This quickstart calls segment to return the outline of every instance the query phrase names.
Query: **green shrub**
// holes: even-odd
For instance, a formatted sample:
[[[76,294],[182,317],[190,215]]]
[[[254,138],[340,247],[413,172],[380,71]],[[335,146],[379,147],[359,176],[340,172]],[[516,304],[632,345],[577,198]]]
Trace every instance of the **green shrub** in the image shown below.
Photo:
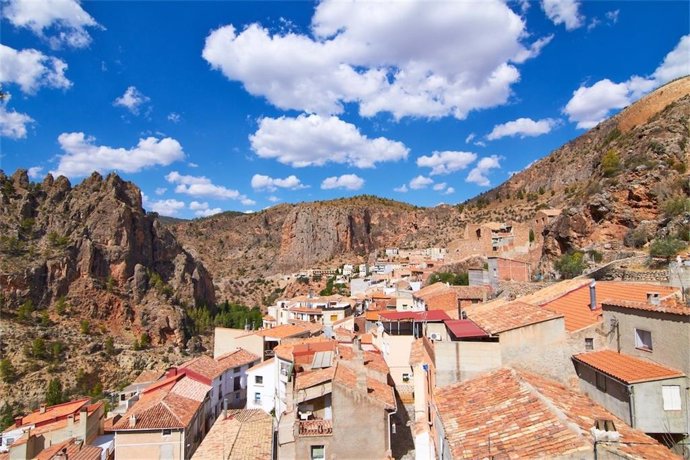
[[[46,394],[46,405],[50,406],[62,403],[65,399],[63,392],[63,387],[61,382],[58,378],[54,378],[49,382]]]
[[[469,285],[469,276],[467,272],[458,273],[446,272],[437,272],[432,274],[429,278],[428,283],[430,285],[439,282],[447,283],[451,285]]]
[[[81,320],[80,323],[80,330],[81,334],[88,335],[90,332],[90,322],[87,320]]]
[[[662,207],[663,212],[665,217],[672,218],[677,216],[686,212],[690,212],[690,198],[682,196],[676,196],[670,198],[663,202]]]
[[[601,263],[603,260],[603,254],[600,252],[596,250],[590,250],[586,252],[590,259],[596,263]]]
[[[60,296],[57,300],[55,304],[55,310],[58,315],[65,315],[67,312],[68,305],[64,296]]]
[[[31,343],[31,357],[38,359],[44,359],[46,356],[46,348],[45,341],[40,338],[35,338]]]
[[[105,351],[108,355],[113,355],[115,352],[114,343],[113,338],[109,336],[105,339],[104,343],[104,347]]]
[[[535,241],[535,234],[533,229],[530,229],[529,232],[529,242],[532,243]]]
[[[0,377],[2,381],[9,384],[15,382],[17,378],[17,372],[9,359],[5,358],[0,361]]]
[[[34,305],[31,299],[26,300],[18,309],[17,314],[17,320],[24,322],[29,321],[32,317],[35,309]]]
[[[561,273],[562,277],[568,279],[582,274],[585,268],[584,254],[580,251],[575,251],[573,252],[562,255],[560,259],[555,262],[554,266],[557,271]]]
[[[668,238],[655,239],[650,246],[650,256],[655,257],[669,259],[675,256],[680,251],[686,247],[686,243],[674,237],[666,237]]]
[[[628,231],[624,238],[624,244],[629,247],[637,248],[637,249],[641,248],[650,240],[651,236],[646,228],[642,227],[637,228],[628,230]]]
[[[621,164],[620,163],[620,158],[617,152],[613,149],[609,149],[603,156],[601,162],[601,168],[602,172],[605,177],[611,177],[619,172]]]
[[[47,234],[48,240],[53,247],[62,248],[66,247],[70,241],[68,237],[59,235],[56,231],[52,231]]]

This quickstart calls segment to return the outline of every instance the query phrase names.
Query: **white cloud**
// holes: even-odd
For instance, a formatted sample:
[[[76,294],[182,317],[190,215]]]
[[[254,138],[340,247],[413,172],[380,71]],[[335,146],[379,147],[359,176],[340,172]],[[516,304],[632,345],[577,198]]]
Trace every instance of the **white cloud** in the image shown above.
[[[434,184],[433,189],[435,191],[442,191],[446,189],[447,188],[447,184],[444,182],[442,183],[440,183]]]
[[[102,28],[80,5],[76,0],[11,0],[2,9],[3,16],[16,27],[27,28],[40,37],[46,39],[54,49],[64,45],[76,48],[82,48],[88,46],[91,42],[91,37],[87,31],[88,27]]]
[[[27,133],[27,126],[35,121],[30,116],[13,110],[7,110],[5,104],[0,104],[0,136],[15,139],[21,139],[26,137]]]
[[[185,207],[185,203],[179,200],[171,199],[151,201],[149,197],[146,194],[142,193],[142,203],[143,207],[159,214],[166,216],[174,216]]]
[[[275,203],[281,201],[281,199],[279,197],[275,196],[270,196],[266,199],[270,202]]]
[[[167,188],[163,187],[159,187],[155,189],[155,194],[160,196],[161,195],[165,194],[165,193],[167,190]]]
[[[551,42],[555,35],[552,34],[541,38],[532,43],[529,48],[523,50],[519,53],[513,58],[513,62],[522,63],[528,60],[536,57],[540,54],[542,49]]]
[[[30,178],[35,179],[40,179],[42,176],[42,172],[44,168],[40,166],[36,166],[28,168],[28,174]]]
[[[198,168],[199,165],[198,164],[193,162],[189,162],[188,164],[187,162],[187,166],[191,168]]]
[[[336,0],[324,0],[317,5],[308,35],[287,31],[273,33],[258,24],[251,24],[240,31],[232,25],[222,26],[207,35],[202,57],[230,80],[241,82],[250,94],[266,98],[272,105],[285,110],[292,109],[324,115],[341,113],[346,103],[358,104],[360,115],[368,117],[387,111],[397,119],[408,116],[433,117],[452,116],[463,120],[470,111],[500,105],[506,102],[511,93],[510,86],[519,80],[519,72],[513,64],[528,58],[530,45],[522,44],[527,36],[524,20],[501,1],[485,0],[479,9],[473,2],[439,2],[432,8],[423,1],[389,2],[363,2]]]
[[[409,188],[414,190],[423,189],[427,187],[432,184],[433,184],[433,180],[427,177],[419,175],[409,181]]]
[[[475,133],[470,133],[465,139],[465,143],[469,143],[468,144],[476,137]]]
[[[576,29],[582,26],[585,19],[585,17],[579,13],[580,2],[577,0],[542,0],[542,8],[549,19],[556,25],[564,24],[567,31]]]
[[[416,162],[418,167],[426,167],[431,168],[431,175],[447,174],[467,168],[470,164],[476,160],[477,156],[476,153],[459,151],[441,151],[443,152],[434,151],[431,156],[422,156],[418,158]]]
[[[365,182],[365,180],[354,174],[345,174],[345,175],[329,177],[322,181],[321,188],[325,190],[331,189],[342,188],[349,190],[358,190],[362,188]]]
[[[395,192],[402,193],[407,193],[409,190],[406,184],[404,184],[400,186],[393,189]]]
[[[142,105],[148,102],[150,98],[141,93],[135,86],[129,86],[123,95],[115,99],[112,105],[123,107],[130,111],[133,115],[138,115]]]
[[[175,192],[196,197],[207,197],[221,199],[247,200],[247,197],[236,190],[213,184],[211,180],[203,176],[180,175],[178,171],[172,171],[164,177],[169,183],[176,184]]]
[[[256,204],[256,201],[253,200],[246,197],[244,197],[240,199],[240,201],[241,203],[246,206],[251,206]]]
[[[493,130],[487,136],[487,140],[494,140],[509,136],[509,137],[520,136],[520,138],[529,137],[534,137],[549,133],[557,124],[557,120],[549,118],[536,121],[529,118],[520,118],[512,121],[494,126]]]
[[[206,202],[191,201],[189,205],[189,210],[195,211],[194,214],[199,217],[207,217],[222,212],[222,208],[210,208],[209,204]]]
[[[172,111],[169,115],[168,113],[167,119],[173,123],[179,123],[181,120],[181,115],[177,113],[173,112]]]
[[[295,175],[291,175],[283,179],[269,177],[269,176],[259,174],[255,174],[251,180],[251,185],[254,190],[260,190],[275,191],[279,188],[284,188],[294,190],[306,188],[301,182]]]
[[[487,176],[491,170],[500,168],[500,163],[501,157],[495,155],[482,158],[477,164],[469,173],[466,179],[466,182],[474,183],[480,186],[490,186],[490,181]]]
[[[620,11],[619,9],[616,10],[608,11],[605,15],[608,20],[612,23],[614,24],[618,22]]]
[[[25,94],[33,94],[42,87],[64,89],[69,88],[72,84],[64,74],[68,67],[65,62],[57,58],[45,55],[34,49],[27,49],[19,51],[0,43],[0,83],[6,84],[11,83],[17,84]]]
[[[170,138],[159,139],[154,137],[140,139],[137,145],[129,149],[104,146],[95,144],[95,138],[88,136],[81,132],[61,133],[57,140],[65,153],[59,156],[59,163],[54,175],[64,175],[70,177],[78,177],[85,176],[94,171],[104,171],[115,170],[127,173],[135,173],[152,166],[167,166],[174,162],[184,159],[185,155],[181,145],[177,140]]]
[[[449,195],[455,193],[455,189],[452,187],[448,187],[443,194],[445,195]]]
[[[663,61],[650,77],[633,76],[626,81],[619,83],[615,83],[608,79],[601,80],[590,86],[582,86],[575,91],[563,111],[568,117],[570,122],[576,122],[578,128],[587,129],[595,126],[609,116],[612,110],[624,108],[651,90],[674,79],[690,74],[690,34],[681,38],[677,46],[665,56]]]
[[[372,139],[361,134],[355,125],[345,122],[334,116],[324,117],[317,115],[301,115],[297,117],[264,118],[259,121],[259,128],[250,138],[251,147],[259,157],[275,159],[282,163],[295,167],[320,166],[330,162],[347,164],[360,168],[374,167],[377,162],[395,161],[406,158],[409,150],[404,144],[381,137]]]

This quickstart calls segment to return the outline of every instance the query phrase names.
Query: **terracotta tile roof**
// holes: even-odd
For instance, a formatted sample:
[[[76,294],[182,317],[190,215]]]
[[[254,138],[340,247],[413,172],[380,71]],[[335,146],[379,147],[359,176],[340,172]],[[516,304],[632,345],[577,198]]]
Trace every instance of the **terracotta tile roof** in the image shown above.
[[[369,398],[381,404],[387,409],[396,409],[396,403],[393,388],[387,384],[371,377],[367,377],[367,392]],[[357,389],[356,372],[342,363],[338,363],[335,374],[334,382],[342,385],[351,390]]]
[[[238,348],[237,350],[227,353],[216,358],[216,361],[223,366],[226,370],[250,364],[256,361],[260,361],[260,357],[242,348]]]
[[[670,451],[642,433],[633,429],[582,394],[569,390],[557,383],[528,373],[519,373],[511,369],[501,369],[471,380],[441,388],[436,393],[436,403],[453,458],[547,458],[559,456],[589,457],[593,450],[592,437],[589,432],[596,418],[612,419],[621,435],[621,441],[642,442],[646,445],[599,445],[597,449],[620,450],[633,458],[648,459],[674,458]]]
[[[215,379],[228,369],[226,366],[206,355],[202,355],[197,357],[178,366],[181,369],[188,369],[211,380]]]
[[[488,298],[492,290],[490,285],[483,286],[452,286],[452,289],[456,292],[459,299],[466,300],[484,300]]]
[[[270,365],[271,365],[275,362],[275,358],[271,358],[267,360],[259,363],[248,369],[248,372],[251,371]]]
[[[304,334],[309,331],[303,327],[292,324],[284,324],[286,325],[281,325],[274,328],[263,329],[256,331],[252,332],[252,334],[264,337],[271,337],[280,339],[297,335]]]
[[[300,313],[321,314],[324,312],[321,308],[316,308],[304,307],[294,306],[296,307],[291,307],[290,306],[289,311]]]
[[[276,321],[276,318],[272,316],[267,314],[262,317],[262,320],[270,322],[272,322]]]
[[[46,407],[44,414],[38,409],[23,417],[19,426],[30,425],[38,425],[48,423],[62,419],[66,419],[68,415],[79,413],[80,410],[89,404],[90,398],[84,398],[56,405]]]
[[[367,321],[372,321],[374,322],[379,320],[381,316],[379,316],[382,311],[375,311],[369,310],[365,312],[365,317]]]
[[[429,311],[392,311],[382,312],[379,314],[381,321],[425,321],[440,322],[451,319],[443,310],[431,310]]]
[[[166,373],[162,370],[143,370],[132,383],[146,383],[153,382],[159,379]]]
[[[311,362],[311,358],[313,358],[313,354],[319,351],[332,351],[336,349],[337,345],[337,341],[321,336],[316,337],[303,338],[284,341],[279,345],[274,348],[275,355],[282,359],[290,361],[297,360],[301,356],[303,363]]]
[[[409,362],[410,366],[414,366],[418,364],[431,364],[435,363],[435,353],[433,345],[427,337],[424,337],[417,339],[412,343]]]
[[[157,386],[152,391],[147,390],[143,392],[139,400],[126,412],[122,418],[113,424],[113,431],[121,431],[151,429],[183,429],[187,427],[197,412],[202,406],[204,402],[184,396],[198,397],[197,391],[199,387],[186,387],[187,383],[183,383],[183,388],[177,391],[173,389],[184,380],[193,381],[200,385],[202,384],[182,375],[178,375],[179,381],[175,380],[163,386]],[[130,427],[130,416],[135,416],[135,425]]]
[[[365,350],[363,353],[363,359],[366,368],[384,375],[389,374],[389,368],[385,360],[381,354],[377,352]],[[346,345],[338,344],[338,351],[340,359],[347,361],[353,361],[355,357],[354,351],[351,345]]]
[[[685,376],[682,372],[652,362],[647,360],[616,352],[612,350],[600,350],[574,355],[573,358],[625,383],[630,384]]]
[[[471,320],[448,320],[443,322],[455,338],[471,338],[488,337],[487,333]]]
[[[176,384],[173,387],[170,391],[170,393],[199,402],[203,401],[211,390],[212,386],[199,382],[189,377],[184,377]]]
[[[311,335],[317,334],[322,331],[323,327],[322,322],[311,322],[294,319],[289,320],[289,324],[300,327],[308,331]]]
[[[640,283],[605,281],[598,281],[595,286],[597,305],[596,310],[591,310],[590,303],[589,283],[580,286],[553,300],[539,304],[550,310],[563,314],[565,318],[566,331],[573,332],[598,323],[602,318],[601,301],[606,300],[646,302],[648,292],[658,292],[663,297],[671,295],[678,290],[676,288],[646,283]]]
[[[49,447],[40,452],[34,459],[37,460],[51,460],[55,458],[63,459],[68,458],[71,460],[101,460],[102,450],[100,447],[75,442],[75,438],[69,438],[69,439]],[[64,450],[68,457],[58,456]]]
[[[481,329],[492,334],[496,334],[510,330],[558,318],[564,316],[555,313],[543,308],[517,301],[509,303],[505,304],[500,303],[492,305],[492,308],[488,308],[466,309],[468,318],[478,325]]]
[[[659,305],[650,304],[646,302],[639,302],[618,300],[606,299],[601,302],[603,310],[605,310],[607,306],[611,306],[639,310],[651,311],[686,316],[690,316],[690,306],[687,305],[674,296],[663,300]]]
[[[295,380],[295,389],[298,390],[309,388],[333,380],[335,372],[335,367],[326,368],[312,371],[298,373]]]
[[[227,460],[269,460],[273,457],[271,451],[273,430],[271,416],[262,410],[256,409],[229,410],[226,419],[221,415],[204,438],[201,444],[192,457],[193,460],[212,460],[223,459],[223,454]]]

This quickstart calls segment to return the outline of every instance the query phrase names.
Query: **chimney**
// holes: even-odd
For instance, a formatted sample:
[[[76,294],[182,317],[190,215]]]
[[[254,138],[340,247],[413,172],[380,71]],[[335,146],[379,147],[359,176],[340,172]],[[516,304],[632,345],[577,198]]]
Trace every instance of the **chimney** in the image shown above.
[[[39,409],[39,413],[42,414],[44,414],[46,411],[46,404],[41,404]]]
[[[129,418],[129,428],[135,428],[136,424],[136,417],[135,415],[131,415]]]
[[[645,295],[647,295],[647,302],[652,305],[659,305],[660,303],[660,293],[656,292],[649,292]]]
[[[67,421],[68,427],[72,427],[74,424],[74,414],[69,414],[67,417]]]
[[[590,283],[589,287],[590,295],[590,309],[593,311],[597,309],[596,288],[596,281],[594,280]]]
[[[14,422],[16,426],[16,427],[20,427],[22,424],[23,417],[21,416],[15,416],[14,418]]]

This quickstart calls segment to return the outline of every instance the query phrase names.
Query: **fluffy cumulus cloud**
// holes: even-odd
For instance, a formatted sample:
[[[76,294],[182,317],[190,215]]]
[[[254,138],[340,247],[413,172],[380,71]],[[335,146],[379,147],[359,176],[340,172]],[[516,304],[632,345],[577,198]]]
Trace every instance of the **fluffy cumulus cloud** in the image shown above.
[[[260,190],[275,191],[279,188],[290,189],[294,190],[306,188],[306,187],[295,175],[291,175],[283,179],[277,178],[273,178],[269,176],[259,174],[255,174],[251,180],[251,185],[254,190]]]
[[[261,158],[274,159],[294,167],[321,166],[329,162],[346,164],[361,168],[374,167],[377,162],[395,161],[407,158],[409,150],[404,144],[381,137],[372,139],[361,134],[355,125],[343,121],[335,116],[301,115],[297,117],[264,118],[259,121],[259,128],[250,138],[251,148]]]
[[[134,86],[129,86],[125,91],[123,95],[115,99],[112,105],[123,107],[130,111],[133,115],[138,115],[141,107],[149,101],[150,99],[142,93]]]
[[[177,215],[179,211],[185,208],[185,203],[181,201],[173,199],[157,200],[151,200],[147,195],[142,193],[142,204],[144,208],[165,216],[172,216]]]
[[[365,180],[354,174],[345,174],[345,175],[329,177],[323,180],[321,187],[324,190],[340,188],[350,190],[358,190],[362,188],[365,182]]]
[[[26,137],[27,133],[27,126],[35,121],[32,118],[26,114],[7,109],[5,104],[0,104],[0,136],[15,139],[21,139]]]
[[[189,209],[193,211],[196,216],[201,217],[207,217],[222,212],[222,208],[211,208],[207,202],[192,201],[189,205]]]
[[[490,182],[488,175],[492,169],[496,169],[500,168],[500,163],[501,157],[495,155],[494,155],[480,159],[474,168],[469,173],[465,182],[474,183],[480,186],[489,186]]]
[[[35,180],[41,178],[42,174],[42,172],[44,168],[40,166],[36,166],[28,168],[28,173],[29,177]]]
[[[431,175],[447,174],[467,168],[470,164],[476,160],[477,156],[476,153],[459,151],[444,151],[440,152],[436,151],[430,156],[422,156],[417,159],[417,165],[420,167],[426,167],[431,168]],[[475,137],[472,133],[468,138],[469,142]]]
[[[536,121],[529,118],[521,118],[494,126],[493,130],[487,136],[487,140],[494,140],[506,137],[512,137],[519,136],[520,138],[529,137],[534,137],[549,133],[557,124],[557,120],[549,118]]]
[[[219,199],[230,199],[237,200],[246,205],[254,204],[254,202],[236,190],[215,184],[209,179],[203,176],[199,176],[183,175],[176,171],[172,171],[164,177],[169,183],[176,184],[175,192],[195,197],[205,197]]]
[[[265,98],[279,109],[292,109],[324,115],[343,112],[345,103],[358,104],[360,115],[368,117],[387,111],[397,119],[408,116],[429,117],[453,116],[462,120],[472,110],[497,106],[506,102],[511,93],[510,86],[520,78],[515,64],[535,56],[546,43],[542,40],[534,45],[522,43],[528,35],[522,18],[499,0],[485,0],[479,9],[473,2],[457,1],[440,2],[430,9],[424,1],[386,2],[358,2],[354,0],[323,0],[316,7],[308,34],[283,30],[273,33],[257,23],[240,30],[230,24],[213,31],[207,36],[202,55],[209,64],[231,80],[241,82],[249,93]]]
[[[448,195],[454,193],[455,193],[455,189],[452,187],[450,187],[444,182],[440,183],[437,183],[433,185],[433,190],[435,191],[442,192],[443,195]]]
[[[568,117],[571,122],[577,123],[578,128],[587,129],[595,126],[609,116],[612,110],[624,108],[651,90],[674,79],[690,74],[690,34],[682,37],[676,47],[666,55],[663,61],[651,75],[647,77],[633,76],[626,81],[617,83],[605,78],[589,86],[582,86],[575,91],[563,111]]]
[[[64,175],[70,177],[82,177],[90,174],[94,171],[104,172],[113,170],[128,173],[134,173],[153,166],[166,166],[176,161],[184,160],[185,155],[181,145],[177,140],[170,138],[159,139],[154,137],[140,139],[136,146],[128,149],[97,145],[95,138],[88,136],[81,132],[62,133],[58,138],[61,149],[66,153],[59,156],[59,164],[53,175]]]
[[[415,190],[423,189],[434,183],[433,179],[420,175],[419,175],[409,181],[409,188]]]
[[[566,29],[570,31],[579,28],[584,24],[585,18],[580,12],[580,2],[577,0],[541,0],[542,8],[549,19],[556,25],[564,24]]]
[[[402,184],[402,185],[393,189],[396,192],[401,193],[405,193],[409,191],[407,184]]]
[[[47,40],[54,49],[65,45],[70,47],[81,48],[88,46],[91,42],[91,37],[87,28],[102,28],[80,5],[76,0],[10,0],[2,9],[3,16],[16,27],[29,29],[38,36]]]
[[[25,94],[33,94],[39,89],[43,87],[63,89],[69,88],[72,84],[65,75],[68,66],[65,62],[57,58],[45,55],[38,50],[32,49],[17,50],[7,46],[0,44],[0,83],[7,84],[17,84]]]

